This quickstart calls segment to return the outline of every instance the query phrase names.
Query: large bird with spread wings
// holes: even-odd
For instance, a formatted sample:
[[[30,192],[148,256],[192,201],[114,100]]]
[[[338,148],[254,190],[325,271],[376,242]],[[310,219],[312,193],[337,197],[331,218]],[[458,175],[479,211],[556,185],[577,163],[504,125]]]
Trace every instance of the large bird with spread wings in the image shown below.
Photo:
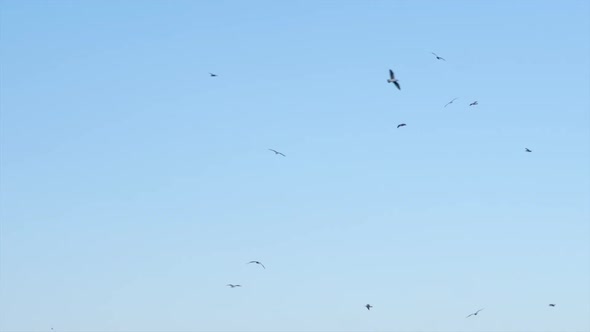
[[[390,77],[387,81],[388,83],[392,83],[399,89],[397,90],[401,90],[401,88],[399,84],[397,79],[395,77],[394,73],[391,69],[389,71]]]

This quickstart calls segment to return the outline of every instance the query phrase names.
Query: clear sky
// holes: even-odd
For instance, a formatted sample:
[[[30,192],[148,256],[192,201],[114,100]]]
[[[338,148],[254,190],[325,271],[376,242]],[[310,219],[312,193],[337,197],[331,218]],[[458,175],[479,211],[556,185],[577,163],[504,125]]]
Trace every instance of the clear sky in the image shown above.
[[[18,1],[1,1],[0,26],[0,331],[131,331],[590,331],[590,3],[584,0],[526,1],[258,1]],[[402,91],[386,82],[390,68],[395,71]],[[263,261],[267,269],[245,263],[251,260]],[[486,308],[476,317],[464,318],[479,308]],[[243,284],[242,288],[230,289],[226,283]],[[274,156],[269,147],[287,155]],[[438,61],[430,51],[447,59]]]

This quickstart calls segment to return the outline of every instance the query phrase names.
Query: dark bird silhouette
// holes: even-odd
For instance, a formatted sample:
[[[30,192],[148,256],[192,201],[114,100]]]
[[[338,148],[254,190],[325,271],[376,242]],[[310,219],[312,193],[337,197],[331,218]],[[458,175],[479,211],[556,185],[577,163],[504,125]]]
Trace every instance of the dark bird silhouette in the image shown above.
[[[397,79],[395,78],[394,73],[391,69],[389,71],[390,75],[390,79],[387,80],[388,83],[392,83],[399,89],[397,90],[401,90],[401,88],[399,84]]]
[[[482,309],[484,308],[480,309],[474,313],[471,314],[466,317],[467,318],[471,316],[475,316],[481,311],[485,309]]]
[[[217,74],[209,73],[211,77],[217,77],[218,75]]]
[[[273,149],[267,149],[273,152],[277,155],[281,155],[285,157],[286,157],[286,155]]]
[[[549,304],[550,307],[554,307],[557,305],[555,304]]]
[[[431,52],[436,58],[437,60],[441,60],[446,61],[445,59],[439,56],[433,52]]]
[[[251,261],[246,264],[249,264],[254,263],[259,265],[263,267],[265,270],[265,267],[261,262],[257,261]]]
[[[239,287],[243,287],[239,284],[229,284],[225,285],[228,286],[232,288]]]
[[[454,98],[454,99],[447,103],[444,107],[446,107],[451,104],[456,100],[459,98]]]
[[[527,148],[525,148],[525,151],[527,152],[531,152],[533,151]]]
[[[478,101],[475,101],[471,103],[470,102],[469,106],[474,106],[478,105]]]
[[[368,309],[366,310],[370,310],[373,306],[369,304],[367,304],[364,306]]]
[[[404,123],[402,123],[396,126],[398,127],[396,128],[398,128],[402,127],[407,125]]]

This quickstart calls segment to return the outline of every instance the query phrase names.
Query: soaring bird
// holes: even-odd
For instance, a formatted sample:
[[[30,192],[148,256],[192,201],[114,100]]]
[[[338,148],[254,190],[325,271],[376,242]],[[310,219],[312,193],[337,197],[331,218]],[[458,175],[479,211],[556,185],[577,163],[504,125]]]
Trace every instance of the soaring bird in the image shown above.
[[[474,313],[471,314],[466,317],[467,318],[471,316],[475,316],[481,311],[485,309],[482,309],[484,308],[480,309]]]
[[[237,284],[228,284],[225,286],[228,286],[232,288],[238,287],[242,287],[241,285]]]
[[[531,152],[533,151],[527,148],[525,148],[525,151],[527,152]]]
[[[398,127],[396,128],[398,128],[402,127],[407,125],[404,123],[402,123],[396,126]]]
[[[451,104],[456,100],[459,99],[457,98],[459,97],[455,98],[446,104],[444,107],[446,107]]]
[[[217,74],[209,73],[211,77],[217,77],[218,75]]]
[[[549,304],[550,307],[554,307],[557,305],[555,304]]]
[[[373,306],[369,304],[365,304],[367,305],[365,307],[368,309],[366,310],[370,310]]]
[[[437,60],[441,60],[446,61],[445,59],[439,56],[433,52],[430,53],[433,54],[436,58]]]
[[[475,101],[471,103],[470,102],[469,106],[474,106],[478,105],[478,101]]]
[[[399,89],[397,90],[401,90],[401,88],[399,84],[397,79],[395,78],[394,73],[391,69],[389,71],[390,75],[390,79],[387,80],[388,83],[392,83]]]
[[[285,157],[287,156],[285,155],[284,154],[273,149],[267,149],[273,152],[277,155],[281,155]]]
[[[251,261],[246,264],[249,264],[254,263],[259,265],[263,267],[265,270],[265,267],[261,262],[257,261]]]

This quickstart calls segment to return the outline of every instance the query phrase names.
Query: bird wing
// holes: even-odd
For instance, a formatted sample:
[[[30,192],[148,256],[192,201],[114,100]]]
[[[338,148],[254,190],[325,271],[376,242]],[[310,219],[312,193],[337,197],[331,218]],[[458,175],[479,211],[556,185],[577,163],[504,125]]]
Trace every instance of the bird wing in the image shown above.
[[[475,315],[473,313],[465,317],[468,318],[473,315]]]
[[[454,98],[454,99],[447,103],[444,107],[445,107],[452,103],[457,99],[459,98]]]
[[[272,149],[267,149],[275,153],[279,153],[277,151]]]
[[[277,153],[281,155],[285,157],[286,157],[286,155],[280,152]]]
[[[251,261],[246,264],[257,263],[256,261],[255,261]]]
[[[440,57],[439,57],[441,60],[446,61],[444,58]]]
[[[479,310],[475,313],[478,313],[483,310],[485,309],[483,308]]]
[[[393,71],[390,69],[389,71],[390,75],[390,78],[393,79],[395,78],[394,75]]]
[[[393,82],[394,84],[398,89],[399,90],[401,90],[401,88],[398,82],[396,81]]]
[[[262,263],[258,262],[257,264],[261,265],[265,270],[265,267]]]
[[[433,52],[432,52],[430,53],[434,55],[437,57],[439,56],[435,53]]]

